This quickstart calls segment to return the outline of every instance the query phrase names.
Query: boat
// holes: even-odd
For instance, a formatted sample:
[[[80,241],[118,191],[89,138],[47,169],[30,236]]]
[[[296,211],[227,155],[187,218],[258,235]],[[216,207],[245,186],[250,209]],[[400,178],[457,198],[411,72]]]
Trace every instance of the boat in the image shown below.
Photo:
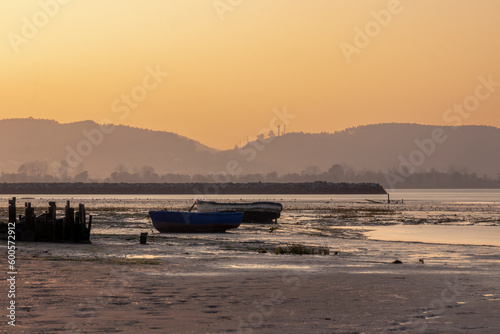
[[[170,211],[150,211],[149,214],[152,220],[154,227],[161,233],[176,233],[199,232],[224,232],[229,229],[234,229],[240,226],[243,216],[243,212],[219,213],[182,212]]]
[[[197,200],[195,204],[196,204],[198,212],[205,212],[209,213],[216,212],[243,212],[243,222],[272,223],[272,222],[276,223],[278,218],[279,218],[283,207],[281,203],[271,202],[261,202],[239,203],[221,203],[210,201]]]

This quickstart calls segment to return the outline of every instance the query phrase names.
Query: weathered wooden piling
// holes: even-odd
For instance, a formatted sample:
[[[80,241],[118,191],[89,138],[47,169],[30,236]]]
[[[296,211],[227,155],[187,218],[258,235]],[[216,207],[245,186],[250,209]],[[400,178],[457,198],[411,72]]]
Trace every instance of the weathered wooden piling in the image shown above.
[[[14,223],[16,222],[16,197],[13,197],[12,200],[9,200],[9,222]]]
[[[79,242],[85,240],[87,232],[85,214],[85,208],[84,204],[79,204],[79,210],[80,211],[76,212],[75,218],[74,231],[74,241],[78,243]]]
[[[51,239],[51,229],[52,231],[51,225],[51,221],[49,220],[49,216],[48,211],[45,211],[44,217],[43,236],[43,241],[50,241]]]
[[[91,229],[92,223],[92,215],[89,215],[89,220],[88,227],[87,231],[88,229],[88,237],[90,238]]]
[[[48,215],[49,225],[50,230],[49,231],[49,239],[46,241],[56,241],[57,239],[57,235],[56,237],[57,231],[57,222],[56,213],[57,209],[56,202],[49,202],[49,211]]]
[[[81,212],[77,211],[75,213],[75,221],[73,227],[74,227],[73,231],[73,235],[72,237],[74,241],[74,242],[78,242],[80,235],[80,213]]]
[[[56,202],[49,202],[49,212],[48,210],[49,215],[49,219],[51,220],[55,220],[56,218]]]
[[[64,239],[69,241],[69,240],[73,241],[76,239],[74,238],[75,232],[75,212],[74,208],[71,208],[70,203],[70,201],[67,201],[67,204],[65,210],[65,223],[66,221],[65,237]]]
[[[27,202],[29,203],[25,203],[25,217],[24,215],[25,223],[25,229],[23,232],[23,240],[28,241],[35,241],[36,237],[35,230],[35,218],[34,209],[35,208],[31,207],[31,203]]]
[[[83,204],[79,204],[79,223],[83,223],[84,224],[86,223],[85,210],[85,205]]]
[[[29,203],[25,203],[25,214],[26,228],[30,230],[33,230],[34,228],[34,208],[31,207],[31,203],[27,202]]]
[[[86,221],[85,204],[79,204],[79,211],[75,213],[75,209],[70,207],[70,201],[67,201],[64,218],[57,220],[57,207],[56,202],[49,202],[48,210],[38,217],[35,214],[35,210],[28,201],[25,204],[25,209],[24,216],[19,215],[19,222],[16,227],[16,240],[23,241],[67,242],[77,242],[90,243],[90,234],[93,216],[89,215],[89,223],[87,228]],[[9,203],[9,222],[16,222],[16,200],[14,197]]]

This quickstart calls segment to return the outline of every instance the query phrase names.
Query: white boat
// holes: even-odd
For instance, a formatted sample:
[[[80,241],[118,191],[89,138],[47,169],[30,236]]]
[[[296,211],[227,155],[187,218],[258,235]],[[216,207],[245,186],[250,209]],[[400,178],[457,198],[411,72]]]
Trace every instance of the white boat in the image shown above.
[[[237,203],[222,203],[210,201],[206,201],[196,200],[197,212],[244,212],[243,222],[249,222],[268,223],[277,222],[277,220],[280,216],[283,207],[281,203],[271,202],[259,202]]]

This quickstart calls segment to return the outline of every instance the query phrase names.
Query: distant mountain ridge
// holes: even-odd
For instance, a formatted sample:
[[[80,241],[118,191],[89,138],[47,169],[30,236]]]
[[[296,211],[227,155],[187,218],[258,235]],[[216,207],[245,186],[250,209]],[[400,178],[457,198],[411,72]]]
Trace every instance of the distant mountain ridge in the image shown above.
[[[52,120],[40,120],[30,118],[26,119],[9,119],[0,121],[0,170],[15,171],[21,163],[37,160],[47,160],[51,166],[54,162],[60,163],[62,161],[76,162],[81,161],[77,166],[73,166],[74,171],[87,170],[92,175],[102,176],[111,173],[120,164],[129,169],[139,168],[145,165],[153,166],[161,171],[171,169],[178,171],[185,170],[182,162],[191,163],[190,159],[195,156],[200,159],[209,158],[216,150],[208,147],[198,142],[173,133],[142,129],[125,126],[113,126],[112,131],[104,132],[102,126],[92,121],[86,121],[62,124]]]
[[[150,165],[157,173],[205,174],[223,172],[237,172],[241,174],[277,172],[281,173],[298,173],[311,166],[316,166],[318,170],[326,171],[334,164],[345,164],[354,168],[381,171],[400,168],[433,169],[447,171],[451,168],[497,177],[500,172],[500,156],[497,151],[500,146],[500,129],[488,126],[470,126],[454,127],[395,123],[361,126],[332,133],[288,133],[279,137],[265,138],[249,143],[243,147],[222,151],[210,148],[194,140],[173,133],[149,130],[125,126],[104,127],[92,121],[62,124],[52,120],[40,120],[30,118],[0,120],[0,172],[16,172],[21,164],[35,160],[46,161],[53,168],[62,162],[69,161],[74,173],[85,170],[95,177],[106,177],[119,167],[132,171]]]
[[[497,149],[500,145],[500,129],[488,126],[464,126],[456,128],[449,126],[438,126],[396,123],[361,126],[332,133],[311,134],[307,133],[290,133],[282,137],[277,138],[267,145],[265,149],[258,153],[252,163],[245,164],[247,172],[254,172],[280,164],[282,172],[295,172],[303,170],[309,166],[314,165],[325,171],[333,164],[344,164],[359,169],[366,169],[376,171],[385,171],[392,168],[399,168],[404,162],[418,162],[412,166],[417,170],[424,169],[429,170],[433,168],[443,171],[447,171],[451,168],[497,177],[500,172],[500,156]],[[423,152],[418,144],[428,143],[433,137],[433,131],[442,132],[443,141],[439,143],[434,142],[435,150],[430,154]],[[417,159],[423,155],[425,159]]]

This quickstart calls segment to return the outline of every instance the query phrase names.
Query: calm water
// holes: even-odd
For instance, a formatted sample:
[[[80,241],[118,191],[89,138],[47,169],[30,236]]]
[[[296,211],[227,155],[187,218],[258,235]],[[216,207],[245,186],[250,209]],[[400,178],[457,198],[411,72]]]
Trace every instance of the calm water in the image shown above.
[[[387,204],[387,195],[234,195],[206,196],[201,199],[224,201],[280,201],[285,207],[280,219],[278,229],[274,234],[268,233],[269,225],[243,224],[238,229],[225,234],[237,243],[245,243],[270,238],[279,242],[306,242],[310,238],[310,242],[319,243],[315,238],[329,238],[359,239],[364,237],[377,240],[500,246],[500,189],[430,190],[413,190],[389,190],[391,200],[404,200],[404,204]],[[109,242],[118,244],[136,237],[140,233],[146,231],[154,233],[148,214],[149,210],[167,209],[172,210],[187,210],[199,196],[189,195],[17,195],[19,214],[25,202],[31,202],[40,214],[47,209],[48,201],[56,201],[61,215],[67,199],[71,201],[75,208],[80,202],[85,204],[88,212],[94,216],[93,234],[105,238]],[[8,195],[0,198],[0,219],[6,216]],[[212,236],[198,235],[197,238],[209,240]],[[365,200],[377,201],[383,204],[371,203]],[[181,234],[175,238],[185,238]]]
[[[167,201],[174,200],[185,200],[194,202],[195,199],[219,200],[223,199],[232,200],[276,200],[299,201],[362,201],[366,199],[381,201],[387,200],[387,195],[210,195],[206,196],[188,195],[78,195],[16,195],[19,201],[44,199],[42,200],[53,199],[60,201],[64,201],[68,199],[93,200],[161,200]],[[422,201],[475,203],[479,202],[490,203],[500,202],[500,189],[388,189],[391,199],[398,200],[403,199],[406,201]],[[4,202],[12,196],[2,195],[0,200]]]
[[[493,203],[500,202],[500,189],[428,189],[424,190],[420,189],[408,189],[402,190],[392,189],[394,190],[387,190],[393,199],[401,199],[413,201],[423,201],[446,202],[475,203]]]

